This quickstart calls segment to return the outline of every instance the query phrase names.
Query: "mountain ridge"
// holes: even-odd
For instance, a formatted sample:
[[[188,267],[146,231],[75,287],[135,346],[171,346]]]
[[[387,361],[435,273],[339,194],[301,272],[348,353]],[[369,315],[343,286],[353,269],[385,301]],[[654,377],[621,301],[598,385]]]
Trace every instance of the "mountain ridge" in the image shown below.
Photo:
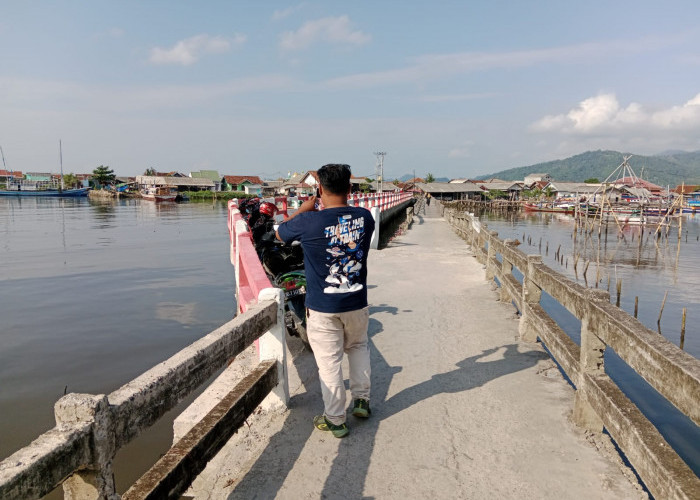
[[[496,177],[505,180],[523,180],[525,176],[534,173],[547,173],[555,180],[561,181],[580,182],[590,178],[596,178],[603,182],[622,162],[624,157],[631,154],[608,150],[586,151],[568,158],[508,169],[474,177],[480,180]],[[632,154],[629,163],[639,177],[661,186],[669,185],[673,187],[682,183],[689,184],[700,184],[700,151],[686,152],[668,150],[656,155],[646,156]]]

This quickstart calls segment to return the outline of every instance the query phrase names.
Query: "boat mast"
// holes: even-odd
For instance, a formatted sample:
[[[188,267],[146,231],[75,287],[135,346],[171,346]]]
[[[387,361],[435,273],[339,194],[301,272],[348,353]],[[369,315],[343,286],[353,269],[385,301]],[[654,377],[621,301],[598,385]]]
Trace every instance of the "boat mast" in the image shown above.
[[[3,168],[7,173],[7,170],[5,160],[4,153],[1,146],[0,147],[0,155],[2,158]],[[10,171],[10,179],[6,181],[6,188],[9,189],[11,180],[14,180],[14,176],[12,171]]]
[[[62,191],[64,188],[63,175],[62,154],[62,142],[59,138],[59,144],[60,174],[60,190]]]

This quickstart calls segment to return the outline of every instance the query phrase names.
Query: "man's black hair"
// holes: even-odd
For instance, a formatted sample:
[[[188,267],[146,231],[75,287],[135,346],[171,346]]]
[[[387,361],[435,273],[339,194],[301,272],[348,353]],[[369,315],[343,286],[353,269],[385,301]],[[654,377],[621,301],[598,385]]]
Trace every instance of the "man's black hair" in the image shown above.
[[[348,193],[350,186],[351,170],[349,165],[343,164],[328,164],[321,167],[317,172],[320,184],[326,190],[333,194],[340,195]]]

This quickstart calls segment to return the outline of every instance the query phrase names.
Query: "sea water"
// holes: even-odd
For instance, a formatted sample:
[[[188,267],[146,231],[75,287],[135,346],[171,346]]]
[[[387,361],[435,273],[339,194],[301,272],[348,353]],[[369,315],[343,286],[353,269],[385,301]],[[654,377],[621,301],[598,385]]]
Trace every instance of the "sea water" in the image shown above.
[[[138,199],[98,202],[87,199],[33,198],[0,198],[0,459],[6,457],[54,425],[53,404],[66,392],[108,394],[235,316],[234,273],[229,257],[226,205],[220,202],[179,204],[150,202]],[[172,443],[172,414],[120,452],[114,469],[120,492],[147,470]]]
[[[540,254],[545,264],[583,286],[610,291],[611,303],[617,303],[617,282],[621,281],[620,307],[632,316],[637,301],[638,319],[646,326],[664,336],[675,345],[680,345],[683,307],[686,311],[684,350],[695,357],[700,356],[700,215],[684,216],[680,236],[678,219],[669,228],[653,226],[644,228],[614,223],[602,228],[600,236],[597,229],[590,233],[575,230],[575,218],[564,214],[519,212],[501,213],[492,212],[481,215],[480,220],[497,233],[499,238],[520,241],[518,248],[526,254]],[[606,372],[659,430],[663,436],[696,473],[700,475],[700,429],[657,392],[608,347],[605,353]],[[543,293],[542,306],[575,342],[580,343],[580,321],[551,297]]]

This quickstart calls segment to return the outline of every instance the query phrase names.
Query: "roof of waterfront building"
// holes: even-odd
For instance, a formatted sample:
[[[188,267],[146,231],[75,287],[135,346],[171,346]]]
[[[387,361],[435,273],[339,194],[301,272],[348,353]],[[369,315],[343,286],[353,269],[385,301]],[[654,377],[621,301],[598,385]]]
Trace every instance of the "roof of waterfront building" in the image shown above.
[[[671,191],[676,193],[679,194],[688,194],[700,191],[700,185],[679,185],[681,186],[677,186],[673,189]],[[3,175],[1,170],[0,175]]]
[[[489,190],[493,190],[508,191],[515,190],[515,191],[523,189],[522,182],[514,181],[493,181],[489,182],[485,181],[474,182],[476,184],[484,189]]]
[[[416,183],[416,187],[422,191],[428,193],[477,193],[484,192],[484,189],[477,185],[471,182],[467,183],[434,182],[430,183],[418,182],[420,183]]]
[[[585,194],[594,193],[597,191],[601,190],[601,184],[583,183],[553,181],[552,181],[544,187],[552,187],[552,189],[558,192],[563,192]]]
[[[197,178],[208,179],[214,182],[219,182],[222,176],[215,170],[202,170],[198,171],[194,171],[190,172],[190,178]]]
[[[231,175],[224,175],[223,177],[227,183],[233,185],[237,185],[242,184],[246,182],[253,184],[263,185],[265,182],[258,176],[253,176]]]
[[[206,188],[214,187],[214,182],[211,180],[203,178],[177,177],[151,176],[136,176],[136,182],[141,185],[170,186],[182,186]]]
[[[612,182],[612,184],[620,185],[622,184],[633,187],[637,187],[644,188],[652,192],[657,192],[661,191],[662,187],[647,181],[639,178],[633,177],[623,177]]]
[[[22,178],[23,176],[22,172],[20,171],[15,171],[1,170],[0,168],[0,176],[4,177],[8,177],[12,176],[14,178]]]

